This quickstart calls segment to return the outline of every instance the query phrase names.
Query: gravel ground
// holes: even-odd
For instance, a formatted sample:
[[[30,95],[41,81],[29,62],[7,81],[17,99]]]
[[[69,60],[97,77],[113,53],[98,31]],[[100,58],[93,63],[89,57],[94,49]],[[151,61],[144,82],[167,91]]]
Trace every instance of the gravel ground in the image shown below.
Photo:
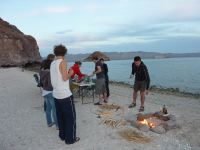
[[[117,133],[120,129],[113,129],[99,124],[100,121],[94,113],[98,108],[91,103],[82,105],[79,98],[76,99],[77,125],[77,134],[81,139],[80,141],[72,145],[67,145],[58,139],[58,131],[55,127],[47,128],[45,117],[43,110],[43,100],[39,88],[37,87],[33,77],[34,72],[26,71],[22,72],[19,68],[9,68],[7,69],[0,69],[0,146],[0,150],[63,150],[67,149],[76,150],[136,150],[196,150],[200,150],[200,139],[199,141],[200,133],[200,100],[198,99],[155,93],[151,93],[147,96],[145,112],[154,112],[158,110],[165,104],[168,108],[169,112],[176,115],[180,128],[169,131],[165,134],[160,135],[152,132],[144,133],[144,135],[152,137],[153,142],[147,144],[143,144],[131,142],[121,139]],[[116,103],[125,107],[125,114],[130,113],[136,114],[138,112],[139,102],[135,109],[128,109],[127,107],[131,99],[131,89],[127,87],[116,85],[110,85],[111,92],[111,96],[108,103]],[[130,126],[126,126],[125,128],[130,128]]]

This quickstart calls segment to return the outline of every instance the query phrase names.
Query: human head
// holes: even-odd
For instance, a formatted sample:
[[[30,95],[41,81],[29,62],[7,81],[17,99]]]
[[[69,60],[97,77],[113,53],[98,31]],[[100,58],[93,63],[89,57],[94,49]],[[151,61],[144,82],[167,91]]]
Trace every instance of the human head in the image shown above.
[[[61,45],[56,45],[54,48],[54,53],[56,57],[59,56],[65,56],[65,55],[67,52],[67,48],[63,45],[59,44]]]
[[[54,54],[50,54],[47,56],[47,60],[54,60],[55,56]]]
[[[74,63],[80,66],[82,65],[82,62],[81,61],[77,61]]]
[[[104,63],[104,59],[102,58],[100,58],[100,62],[103,63]]]
[[[98,60],[98,57],[97,56],[93,56],[92,59],[92,60],[95,64]]]
[[[136,56],[135,58],[134,56],[134,62],[136,66],[136,67],[140,66],[141,62],[141,60],[140,56]]]
[[[46,59],[43,64],[43,69],[45,70],[46,69],[50,69],[51,62],[54,60]]]

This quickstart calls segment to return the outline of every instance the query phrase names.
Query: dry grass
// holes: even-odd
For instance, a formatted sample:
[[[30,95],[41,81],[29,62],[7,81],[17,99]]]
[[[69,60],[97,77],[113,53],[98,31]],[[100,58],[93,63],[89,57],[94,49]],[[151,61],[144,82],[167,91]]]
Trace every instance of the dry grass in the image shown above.
[[[152,141],[152,139],[148,137],[146,137],[143,135],[142,134],[130,129],[126,129],[122,131],[119,131],[119,135],[123,138],[129,141],[132,141],[138,143],[148,143]]]
[[[100,118],[106,118],[110,117],[114,115],[114,113],[109,111],[98,110],[98,112],[96,113],[99,117]]]
[[[122,126],[125,126],[126,125],[126,121],[121,119],[122,120],[117,120],[110,118],[106,119],[108,118],[105,119],[100,122],[100,124],[104,124],[110,127],[115,128]]]
[[[121,109],[123,108],[119,105],[115,104],[109,104],[111,105],[107,104],[102,104],[104,105],[99,105],[99,108],[105,110],[111,110],[115,109],[116,111],[120,109]]]

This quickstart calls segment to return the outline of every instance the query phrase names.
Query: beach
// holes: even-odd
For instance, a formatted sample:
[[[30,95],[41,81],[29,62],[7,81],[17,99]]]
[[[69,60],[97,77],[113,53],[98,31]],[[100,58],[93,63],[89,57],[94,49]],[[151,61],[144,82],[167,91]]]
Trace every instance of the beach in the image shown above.
[[[130,125],[128,125],[121,128],[112,129],[100,123],[100,120],[95,113],[99,107],[92,104],[94,103],[82,104],[80,98],[75,98],[75,103],[77,118],[77,134],[80,138],[80,141],[72,145],[67,145],[58,138],[58,130],[54,127],[49,128],[46,124],[46,120],[43,108],[43,98],[40,90],[36,85],[36,83],[33,77],[34,72],[25,70],[23,71],[19,68],[0,68],[0,96],[1,100],[0,105],[0,150],[63,150],[67,149],[76,150],[137,150],[198,150],[200,149],[200,143],[199,139],[200,135],[200,99],[190,96],[184,96],[155,92],[151,92],[147,95],[145,105],[145,112],[154,112],[160,110],[164,104],[168,109],[168,111],[176,116],[177,123],[178,123],[180,127],[169,131],[164,134],[158,134],[151,132],[143,132],[144,135],[153,139],[150,143],[143,144],[135,142],[127,141],[121,138],[117,133],[122,129],[131,128],[138,130]],[[136,108],[132,109],[127,109],[131,101],[132,89],[128,86],[117,84],[111,84],[110,87],[111,95],[109,99],[110,104],[114,103],[124,107],[125,115],[130,114],[137,114],[140,102],[138,98]],[[95,98],[95,102],[99,99]]]

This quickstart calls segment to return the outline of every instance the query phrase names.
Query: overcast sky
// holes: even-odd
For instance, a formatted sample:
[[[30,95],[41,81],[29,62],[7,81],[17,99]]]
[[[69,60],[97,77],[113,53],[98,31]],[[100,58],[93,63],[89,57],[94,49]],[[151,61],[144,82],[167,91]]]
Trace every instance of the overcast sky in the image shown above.
[[[200,52],[200,0],[56,0],[0,0],[0,17],[8,22],[17,26],[24,33],[34,36],[38,43],[42,55],[44,56],[52,51],[54,45],[62,43],[67,47],[70,53],[83,53],[92,52],[96,50],[112,52],[110,51],[135,51],[178,52]]]

